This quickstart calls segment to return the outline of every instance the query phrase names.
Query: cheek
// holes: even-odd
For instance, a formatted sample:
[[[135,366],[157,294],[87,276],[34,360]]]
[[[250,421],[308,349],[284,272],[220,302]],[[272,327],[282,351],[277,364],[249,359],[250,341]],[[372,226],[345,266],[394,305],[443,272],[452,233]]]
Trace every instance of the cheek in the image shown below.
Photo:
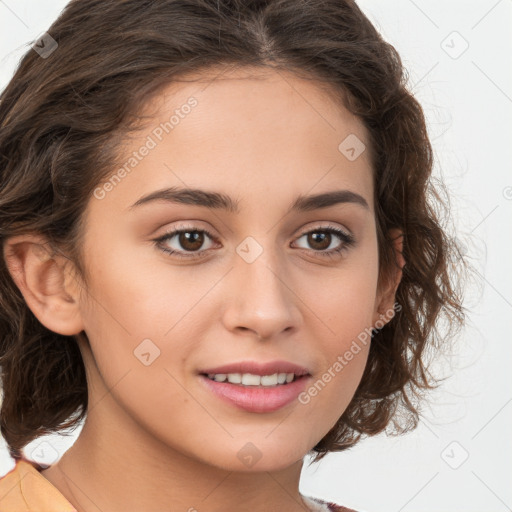
[[[299,402],[306,408],[307,412],[305,419],[311,426],[311,431],[315,433],[317,440],[329,432],[345,411],[350,403],[361,380],[366,364],[369,350],[370,340],[369,335],[364,342],[357,340],[350,342],[339,342],[336,347],[331,349],[331,356],[327,365],[312,380],[309,386],[298,397]]]
[[[343,340],[356,336],[367,326],[371,325],[375,306],[378,275],[377,261],[366,255],[362,254],[342,263],[331,272],[325,272],[314,277],[309,276],[300,278],[305,287],[302,292],[303,296],[307,298],[307,302],[318,317],[320,321],[324,323],[334,337]]]
[[[340,267],[331,279],[324,281],[323,289],[317,288],[308,296],[321,323],[317,329],[328,334],[316,337],[321,348],[323,364],[310,385],[299,398],[300,402],[310,409],[309,421],[313,422],[313,418],[323,419],[315,425],[325,434],[338,420],[349,404],[360,382],[366,365],[371,339],[371,329],[378,274],[377,259],[361,253],[361,257],[350,259],[344,267]]]
[[[183,386],[187,358],[193,349],[194,343],[189,343],[191,332],[186,332],[187,322],[185,316],[190,306],[181,294],[172,292],[172,284],[166,286],[144,271],[134,273],[131,261],[127,258],[118,266],[107,258],[101,271],[95,274],[90,286],[89,302],[83,308],[85,331],[90,342],[92,352],[89,363],[94,395],[103,405],[125,417],[127,422],[131,418],[159,437],[182,438],[197,423],[204,413]],[[182,420],[175,422],[177,410]]]
[[[90,240],[89,273],[92,277],[88,285],[90,306],[85,311],[89,327],[99,334],[110,330],[109,334],[128,339],[134,344],[147,338],[161,340],[169,338],[165,336],[186,314],[192,304],[197,301],[196,295],[200,292],[204,292],[201,287],[190,286],[190,272],[179,269],[172,272],[155,249],[149,243],[135,249],[130,237],[116,239],[115,235],[111,233],[110,242],[107,235],[100,235]],[[91,242],[97,239],[96,245]]]
[[[171,273],[168,268],[151,250],[135,252],[113,238],[110,246],[98,244],[96,251],[89,251],[89,273],[92,277],[87,284],[88,293],[87,300],[81,307],[86,333],[89,339],[98,373],[109,389],[119,383],[124,383],[118,390],[125,389],[122,400],[141,417],[146,413],[150,419],[155,411],[168,409],[170,403],[185,410],[190,397],[177,382],[183,382],[188,359],[199,338],[189,324],[195,312],[190,310],[214,283],[207,279],[196,286],[191,286],[189,275],[185,269]],[[163,425],[170,419],[164,417]]]

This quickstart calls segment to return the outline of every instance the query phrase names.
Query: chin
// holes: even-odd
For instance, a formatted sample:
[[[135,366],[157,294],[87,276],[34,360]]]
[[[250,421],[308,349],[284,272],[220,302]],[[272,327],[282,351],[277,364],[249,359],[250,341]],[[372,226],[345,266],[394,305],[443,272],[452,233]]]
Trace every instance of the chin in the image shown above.
[[[252,437],[252,441],[247,438],[237,441],[230,439],[229,446],[227,445],[220,451],[216,450],[216,454],[211,452],[212,445],[219,449],[219,444],[212,442],[207,453],[203,452],[199,456],[208,464],[227,471],[240,472],[271,472],[283,470],[295,464],[300,463],[313,447],[313,445],[306,444],[305,440],[298,439],[294,443],[288,438],[285,444],[281,439],[270,440],[272,433],[267,439],[263,435],[259,438]]]

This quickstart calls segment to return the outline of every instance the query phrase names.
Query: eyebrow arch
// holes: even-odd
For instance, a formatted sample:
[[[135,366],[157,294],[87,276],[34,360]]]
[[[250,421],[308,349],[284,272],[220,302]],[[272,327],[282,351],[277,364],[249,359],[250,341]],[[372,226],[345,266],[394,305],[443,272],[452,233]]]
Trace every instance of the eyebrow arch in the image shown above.
[[[224,194],[220,193],[191,188],[184,188],[173,187],[155,191],[142,197],[127,209],[132,210],[139,206],[156,201],[162,201],[181,204],[186,204],[214,209],[222,209],[232,213],[239,213],[239,202]],[[337,190],[319,194],[306,196],[302,195],[298,196],[288,211],[295,211],[302,212],[325,208],[342,203],[350,203],[358,205],[370,211],[369,206],[365,198],[358,194],[349,190]]]

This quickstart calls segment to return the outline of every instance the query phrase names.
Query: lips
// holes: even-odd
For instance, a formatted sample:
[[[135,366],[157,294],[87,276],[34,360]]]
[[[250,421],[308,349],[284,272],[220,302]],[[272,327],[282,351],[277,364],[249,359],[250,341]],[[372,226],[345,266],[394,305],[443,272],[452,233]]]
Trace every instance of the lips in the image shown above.
[[[307,368],[285,361],[275,361],[264,363],[252,361],[245,361],[214,367],[206,368],[199,371],[200,377],[206,388],[224,402],[243,410],[255,413],[266,413],[275,411],[293,402],[304,389],[311,376]]]

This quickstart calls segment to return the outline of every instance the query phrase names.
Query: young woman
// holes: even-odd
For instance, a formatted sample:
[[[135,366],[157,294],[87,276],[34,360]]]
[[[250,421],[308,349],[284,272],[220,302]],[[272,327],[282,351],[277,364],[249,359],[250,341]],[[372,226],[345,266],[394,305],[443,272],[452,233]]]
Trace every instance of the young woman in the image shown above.
[[[247,0],[72,0],[44,37],[26,55],[0,99],[0,236],[3,250],[0,262],[0,359],[3,393],[0,428],[17,466],[0,481],[0,510],[91,511],[248,511],[349,510],[299,493],[299,481],[304,455],[314,454],[316,460],[394,425],[398,433],[414,427],[418,421],[417,398],[434,383],[424,364],[425,349],[438,347],[437,326],[443,316],[452,326],[463,324],[464,312],[456,285],[451,238],[444,232],[432,201],[438,197],[431,183],[432,153],[421,107],[407,90],[399,55],[381,37],[353,1]],[[86,420],[75,444],[54,465],[40,466],[22,449],[37,437],[74,426]]]

